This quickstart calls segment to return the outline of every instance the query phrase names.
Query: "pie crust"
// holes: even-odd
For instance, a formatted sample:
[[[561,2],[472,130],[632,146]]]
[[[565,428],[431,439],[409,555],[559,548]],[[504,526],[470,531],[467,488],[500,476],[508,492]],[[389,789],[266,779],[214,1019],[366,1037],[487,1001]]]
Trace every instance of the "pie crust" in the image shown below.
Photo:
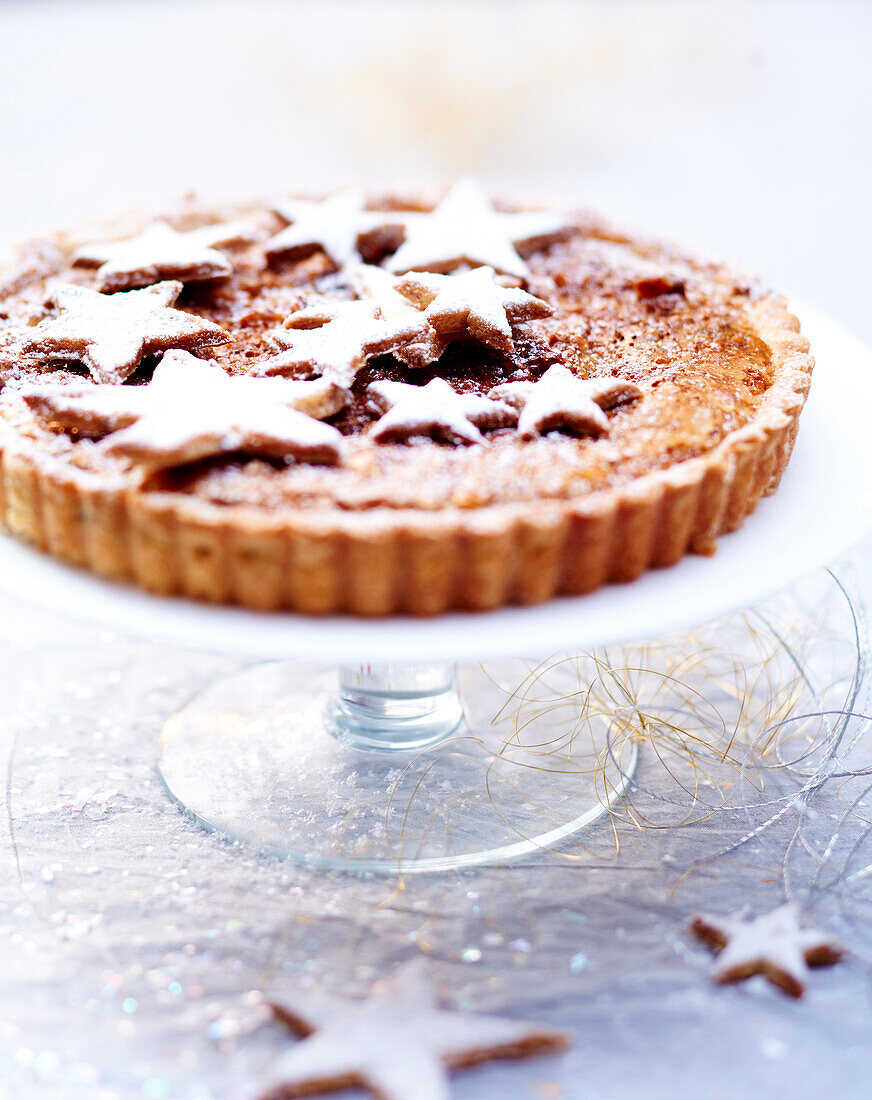
[[[0,519],[6,530],[54,556],[112,580],[132,582],[152,592],[257,608],[378,616],[396,613],[431,615],[453,609],[485,610],[511,603],[534,604],[562,594],[585,594],[608,582],[630,582],[650,568],[674,565],[686,552],[713,553],[717,537],[738,528],[762,496],[775,490],[790,457],[814,366],[806,340],[782,298],[719,265],[621,233],[588,214],[575,215],[575,240],[532,253],[530,289],[558,304],[550,333],[559,357],[572,342],[560,326],[577,323],[565,304],[579,270],[561,257],[603,242],[593,289],[579,291],[578,314],[594,309],[607,329],[610,308],[619,315],[609,332],[620,335],[622,310],[631,312],[638,339],[627,367],[644,392],[665,378],[680,405],[671,431],[669,456],[656,449],[657,429],[646,417],[662,414],[663,406],[641,399],[638,412],[620,412],[638,436],[651,432],[651,451],[615,440],[607,466],[597,457],[603,441],[550,435],[525,443],[503,431],[481,447],[453,450],[431,440],[376,450],[363,433],[352,427],[352,473],[287,470],[240,458],[143,482],[121,464],[91,465],[86,444],[62,438],[23,410],[17,389],[32,376],[14,341],[23,319],[44,316],[46,291],[57,277],[93,287],[93,273],[72,269],[73,249],[95,236],[81,232],[26,246],[0,283]],[[710,445],[681,446],[682,424],[703,416],[709,345],[727,373],[716,385],[728,396],[731,347],[714,330],[742,336],[762,364],[753,397],[713,428]],[[188,209],[168,217],[181,230],[225,217],[260,217],[267,236],[282,227],[262,205],[227,211]],[[487,482],[490,470],[508,470],[490,500],[484,490],[465,499],[450,485],[432,498],[423,494],[429,479],[450,477],[454,468],[470,472],[472,486]],[[310,288],[333,265],[317,251],[293,259],[286,282],[274,278],[270,289]],[[683,349],[657,374],[647,332],[667,332],[680,312]],[[659,299],[671,293],[670,279],[646,271],[677,266],[700,288],[661,310]],[[237,246],[250,299],[266,237]],[[367,471],[398,482],[396,500],[366,500]],[[609,255],[615,247],[638,260],[645,277],[616,278]],[[718,307],[700,322],[697,359],[688,352],[695,296]],[[554,467],[553,488],[542,473],[525,482],[524,447],[536,462]],[[352,483],[360,499],[330,500],[330,485]],[[126,228],[104,227],[109,240],[143,228],[147,220],[135,218]],[[428,209],[430,205],[380,198],[370,206]],[[681,371],[693,372],[695,392],[684,398]],[[198,288],[186,308],[202,312],[205,290]],[[234,340],[244,327],[220,315],[219,320]],[[39,377],[67,370],[68,364],[42,364]],[[282,497],[295,476],[304,487]],[[596,328],[585,340],[596,352]],[[645,328],[649,306],[654,320]]]

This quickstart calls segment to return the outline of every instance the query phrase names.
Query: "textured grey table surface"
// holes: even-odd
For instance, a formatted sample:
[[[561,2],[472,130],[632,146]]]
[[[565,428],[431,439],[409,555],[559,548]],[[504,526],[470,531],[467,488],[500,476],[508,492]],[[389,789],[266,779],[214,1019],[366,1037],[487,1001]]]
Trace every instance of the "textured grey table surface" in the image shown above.
[[[276,1025],[247,1029],[261,995],[277,998],[314,986],[358,996],[408,958],[423,956],[449,1005],[536,1019],[571,1030],[575,1046],[562,1057],[490,1065],[456,1076],[453,1095],[460,1098],[598,1098],[869,1095],[872,1066],[872,844],[868,840],[872,756],[863,614],[867,545],[836,573],[849,595],[824,571],[753,610],[694,635],[609,655],[611,662],[658,670],[636,680],[636,709],[657,717],[632,733],[641,740],[641,763],[628,803],[563,847],[504,867],[405,879],[314,873],[253,854],[201,831],[170,803],[154,771],[160,726],[199,689],[242,666],[231,659],[125,638],[4,599],[0,612],[4,701],[0,739],[6,777],[6,820],[0,854],[0,1095],[16,1098],[252,1098],[269,1061],[292,1040]],[[840,966],[814,972],[806,999],[794,1003],[758,978],[738,988],[713,987],[710,955],[687,937],[687,919],[699,909],[757,914],[787,898],[799,899],[811,921],[842,937],[851,954]],[[678,684],[662,694],[665,674]]]

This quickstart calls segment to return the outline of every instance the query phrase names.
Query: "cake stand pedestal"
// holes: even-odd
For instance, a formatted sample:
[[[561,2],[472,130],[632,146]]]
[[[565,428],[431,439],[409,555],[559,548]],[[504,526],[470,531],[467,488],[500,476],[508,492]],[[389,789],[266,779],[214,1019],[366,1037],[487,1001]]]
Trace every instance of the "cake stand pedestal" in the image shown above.
[[[19,596],[155,638],[270,659],[211,687],[166,722],[158,767],[169,794],[199,823],[262,851],[316,866],[356,870],[421,872],[498,862],[556,845],[614,808],[631,783],[639,750],[634,739],[614,735],[633,705],[616,680],[610,704],[593,713],[588,703],[590,677],[608,672],[607,657],[572,655],[717,618],[766,596],[842,553],[862,536],[872,521],[872,436],[867,427],[872,403],[872,355],[852,337],[813,309],[799,309],[818,361],[797,447],[778,493],[764,501],[740,531],[724,538],[714,559],[688,557],[672,569],[651,573],[629,586],[611,586],[587,597],[560,599],[539,607],[442,616],[432,620],[389,619],[376,621],[260,613],[158,598],[78,572],[6,539],[0,540],[0,582]],[[517,653],[565,655],[558,659],[520,660]]]
[[[607,715],[575,727],[585,689],[571,661],[557,666],[532,697],[523,690],[538,663],[515,660],[478,664],[390,662],[339,667],[291,660],[258,665],[213,686],[170,719],[162,733],[159,770],[169,794],[201,823],[267,853],[315,866],[359,870],[421,872],[494,863],[554,845],[604,814],[625,789],[636,764],[637,745],[627,741],[612,755]]]

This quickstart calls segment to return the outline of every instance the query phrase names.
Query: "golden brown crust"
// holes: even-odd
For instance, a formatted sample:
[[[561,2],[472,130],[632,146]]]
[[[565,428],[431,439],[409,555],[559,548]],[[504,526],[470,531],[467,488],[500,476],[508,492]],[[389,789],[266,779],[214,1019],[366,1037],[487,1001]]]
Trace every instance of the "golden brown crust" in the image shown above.
[[[751,422],[727,435],[711,452],[640,478],[626,486],[575,499],[546,501],[422,515],[411,510],[368,514],[335,512],[326,517],[302,512],[273,516],[248,506],[222,505],[182,494],[130,491],[41,455],[37,447],[5,428],[0,444],[0,521],[9,531],[57,557],[114,580],[133,581],[152,592],[265,609],[288,609],[319,614],[339,612],[373,616],[404,612],[428,616],[456,608],[484,610],[510,603],[533,604],[561,594],[583,594],[609,581],[632,581],[648,568],[672,565],[688,552],[712,553],[718,535],[737,529],[764,494],[774,491],[788,462],[811,379],[813,362],[798,322],[779,297],[770,294],[751,306],[756,332],[772,351],[772,382]]]

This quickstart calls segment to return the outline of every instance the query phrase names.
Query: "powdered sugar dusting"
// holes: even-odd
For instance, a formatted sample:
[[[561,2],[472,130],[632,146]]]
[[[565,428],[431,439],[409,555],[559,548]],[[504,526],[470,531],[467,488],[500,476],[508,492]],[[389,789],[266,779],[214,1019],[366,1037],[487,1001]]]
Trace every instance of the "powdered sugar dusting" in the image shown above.
[[[421,314],[411,309],[386,315],[372,301],[327,302],[296,312],[285,321],[285,326],[272,331],[271,337],[278,346],[287,349],[282,353],[266,360],[255,369],[257,373],[265,375],[283,374],[296,375],[319,373],[344,386],[350,385],[359,370],[369,358],[392,351],[427,331],[427,323]]]
[[[210,225],[180,233],[166,222],[157,220],[136,236],[117,242],[88,244],[77,249],[72,262],[81,266],[97,266],[97,288],[105,293],[145,286],[166,279],[188,282],[227,277],[233,271],[230,262],[214,245],[253,240],[254,230],[244,222]]]
[[[498,280],[493,267],[482,266],[466,272],[450,275],[424,273],[404,276],[397,285],[401,293],[424,309],[424,316],[440,337],[475,339],[507,354],[514,350],[512,325],[532,318],[548,316],[553,312],[548,303],[516,287],[505,286]]]
[[[600,436],[609,433],[609,420],[602,411],[641,397],[641,390],[634,384],[621,379],[605,378],[580,379],[562,365],[555,364],[537,382],[523,381],[506,383],[493,388],[488,395],[521,410],[518,431],[522,438],[530,439],[555,429],[571,434]]]
[[[834,938],[817,930],[800,927],[798,908],[793,904],[786,904],[751,921],[706,915],[694,918],[691,927],[696,936],[719,951],[714,973],[715,981],[719,983],[736,982],[760,973],[791,996],[800,997],[805,990],[809,965],[829,965],[839,960],[843,950]]]
[[[34,387],[23,395],[29,408],[65,427],[90,436],[106,437],[100,445],[107,454],[126,457],[148,470],[176,466],[224,453],[238,452],[330,464],[340,461],[341,433],[316,419],[336,413],[348,399],[344,392],[325,380],[305,381],[268,380],[228,375],[216,363],[202,361],[181,350],[165,355],[147,386],[79,385]]]
[[[444,379],[434,378],[424,386],[415,386],[393,381],[382,381],[371,384],[367,392],[385,412],[372,429],[371,437],[378,442],[400,442],[415,436],[425,436],[438,441],[468,444],[484,443],[481,429],[504,427],[516,421],[516,414],[509,405],[479,395],[457,393]]]
[[[179,282],[163,282],[148,287],[114,295],[106,295],[73,284],[57,284],[52,291],[52,298],[58,309],[58,316],[41,322],[22,337],[20,346],[23,353],[41,360],[57,358],[83,361],[98,384],[119,384],[129,377],[145,355],[174,348],[198,349],[230,339],[219,325],[196,315],[172,308],[183,288]]]
[[[495,210],[477,183],[471,180],[463,180],[454,185],[431,213],[406,215],[406,240],[387,263],[388,269],[396,273],[418,270],[440,272],[450,271],[465,263],[472,266],[487,265],[503,273],[527,279],[529,268],[514,246],[528,240],[543,244],[562,236],[569,228],[569,222],[553,212],[503,213]]]
[[[339,191],[320,201],[291,198],[276,199],[271,208],[290,224],[271,239],[266,245],[268,256],[298,253],[311,248],[320,248],[339,268],[360,258],[357,246],[358,239],[361,234],[387,224],[403,224],[403,215],[398,212],[389,213],[365,210],[365,194],[356,190]]]
[[[510,1053],[521,1056],[559,1050],[568,1045],[565,1035],[530,1023],[438,1008],[432,988],[416,960],[400,968],[388,979],[376,982],[367,1001],[300,997],[298,1003],[276,1006],[277,1018],[306,1037],[274,1061],[259,1089],[262,1100],[291,1094],[301,1096],[332,1091],[351,1081],[389,1100],[446,1100],[448,1093],[447,1069]]]

